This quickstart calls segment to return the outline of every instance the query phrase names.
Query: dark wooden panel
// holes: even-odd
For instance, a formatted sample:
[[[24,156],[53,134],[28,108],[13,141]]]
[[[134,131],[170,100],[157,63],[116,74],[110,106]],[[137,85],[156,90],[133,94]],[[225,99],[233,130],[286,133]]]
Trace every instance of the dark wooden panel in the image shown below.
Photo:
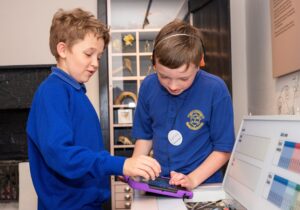
[[[190,12],[194,13],[195,12],[203,7],[207,6],[205,5],[207,4],[211,1],[213,0],[191,0],[187,3],[189,3],[189,8]]]
[[[226,83],[231,93],[232,88],[231,65],[231,49],[230,26],[230,0],[191,0],[189,5],[195,5],[189,10],[193,12],[193,25],[199,28],[203,35],[203,39],[206,51],[205,59],[206,63],[206,67],[204,69],[213,74],[220,76]]]
[[[100,62],[99,75],[99,79],[100,109],[99,107],[100,112],[100,116],[101,126],[105,148],[109,151],[110,150],[110,146],[109,117],[109,105],[108,90],[109,86],[108,81],[108,51],[106,50],[104,54],[103,54]],[[105,0],[98,0],[97,4],[97,8],[98,18],[100,20],[104,23],[107,24],[107,1]],[[105,210],[111,210],[111,200],[109,200],[104,203],[103,202],[102,208]]]
[[[99,83],[100,105],[100,113],[101,127],[103,135],[104,142],[105,148],[109,151],[110,147],[109,138],[110,140],[109,125],[109,109],[108,88],[108,51],[106,50],[102,57],[100,62],[99,75]],[[106,0],[98,0],[98,19],[102,21],[103,23],[107,24],[107,4]]]

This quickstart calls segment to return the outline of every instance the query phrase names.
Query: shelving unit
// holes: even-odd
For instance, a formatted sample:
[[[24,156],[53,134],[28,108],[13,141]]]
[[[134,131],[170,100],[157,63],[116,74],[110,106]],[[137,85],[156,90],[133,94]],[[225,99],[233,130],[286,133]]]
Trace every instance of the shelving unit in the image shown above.
[[[111,41],[108,49],[109,55],[109,110],[110,132],[110,154],[131,157],[134,147],[135,140],[131,138],[131,132],[134,113],[136,105],[139,88],[142,82],[147,75],[153,73],[152,63],[151,59],[153,48],[154,39],[160,29],[134,29],[126,30],[111,30]],[[116,177],[112,175],[111,179],[112,199],[112,210],[130,209],[132,198],[132,189],[127,185],[122,182],[118,181]]]

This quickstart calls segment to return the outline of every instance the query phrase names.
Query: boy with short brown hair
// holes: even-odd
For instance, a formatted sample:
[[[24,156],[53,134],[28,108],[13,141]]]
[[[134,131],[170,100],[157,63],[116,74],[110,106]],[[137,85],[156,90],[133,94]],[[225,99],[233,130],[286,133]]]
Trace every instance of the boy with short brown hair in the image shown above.
[[[135,113],[132,136],[137,139],[133,156],[147,155],[153,147],[154,159],[159,161],[162,168],[161,175],[171,177],[170,184],[180,185],[191,190],[202,183],[221,182],[223,178],[220,169],[228,160],[234,144],[233,109],[230,94],[223,80],[216,76],[199,69],[199,66],[203,66],[203,48],[200,34],[198,29],[180,20],[175,20],[163,27],[156,37],[154,46],[153,57],[156,73],[146,77],[140,87],[138,101]]]
[[[109,41],[109,31],[106,26],[96,19],[93,14],[78,8],[70,11],[59,10],[53,17],[50,33],[50,48],[57,61],[57,66],[52,68],[52,72],[40,86],[36,92],[33,100],[27,124],[28,150],[32,180],[38,196],[38,210],[47,209],[51,210],[58,209],[78,210],[89,209],[101,210],[101,204],[110,197],[109,184],[109,175],[141,176],[153,179],[160,174],[160,166],[153,158],[142,156],[126,159],[122,157],[112,156],[104,149],[98,116],[86,95],[85,84],[98,69],[99,61]]]

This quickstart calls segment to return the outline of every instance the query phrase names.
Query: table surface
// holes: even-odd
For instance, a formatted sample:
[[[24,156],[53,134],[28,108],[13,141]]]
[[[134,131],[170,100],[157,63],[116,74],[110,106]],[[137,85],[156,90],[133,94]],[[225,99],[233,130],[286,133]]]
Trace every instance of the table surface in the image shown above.
[[[131,210],[139,210],[143,209],[152,210],[171,210],[169,209],[176,210],[187,210],[187,208],[181,198],[177,198],[165,197],[148,195],[140,191],[135,191],[132,205]]]

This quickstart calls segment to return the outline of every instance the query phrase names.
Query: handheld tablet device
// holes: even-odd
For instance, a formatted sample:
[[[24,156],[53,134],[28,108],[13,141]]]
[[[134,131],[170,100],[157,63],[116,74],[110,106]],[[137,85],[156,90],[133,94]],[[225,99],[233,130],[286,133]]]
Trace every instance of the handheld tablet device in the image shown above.
[[[190,198],[194,197],[192,192],[187,190],[187,189],[180,186],[172,185],[169,184],[169,178],[165,177],[158,177],[154,180],[150,180],[146,181],[141,179],[142,180],[135,180],[130,177],[125,177],[126,182],[134,189],[140,190],[144,191],[163,195],[180,198]]]

